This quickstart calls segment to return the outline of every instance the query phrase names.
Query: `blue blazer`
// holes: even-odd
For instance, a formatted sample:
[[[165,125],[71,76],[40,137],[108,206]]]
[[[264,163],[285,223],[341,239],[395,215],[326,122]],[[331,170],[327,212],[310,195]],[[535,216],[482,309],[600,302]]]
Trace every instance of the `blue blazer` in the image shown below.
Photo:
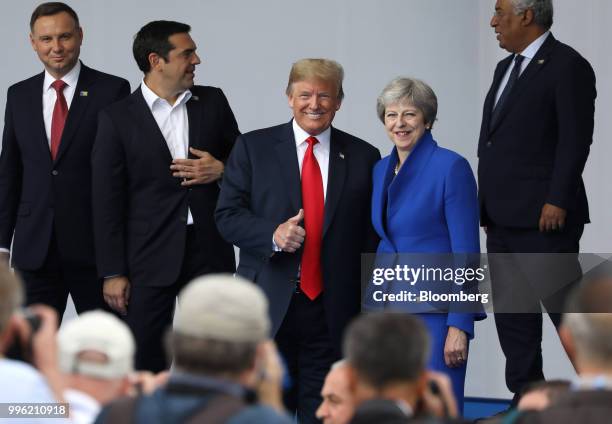
[[[421,138],[395,177],[394,170],[399,158],[395,147],[390,155],[380,160],[375,166],[373,173],[372,219],[373,225],[381,239],[376,253],[479,253],[479,214],[476,182],[469,164],[466,159],[452,151],[439,147],[428,130]],[[472,338],[474,333],[474,314],[449,312],[446,324],[460,328]]]

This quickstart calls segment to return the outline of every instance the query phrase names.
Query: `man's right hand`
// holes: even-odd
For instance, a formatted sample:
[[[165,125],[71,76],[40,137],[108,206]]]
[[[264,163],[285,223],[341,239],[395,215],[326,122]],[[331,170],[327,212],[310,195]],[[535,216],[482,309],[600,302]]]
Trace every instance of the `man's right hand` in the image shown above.
[[[273,239],[276,245],[283,251],[292,253],[299,249],[304,241],[305,235],[305,229],[299,225],[304,217],[304,210],[300,209],[297,215],[289,219],[278,226],[273,235]]]
[[[112,309],[123,315],[127,315],[127,308],[130,292],[130,284],[128,278],[124,276],[105,278],[103,288],[103,295],[106,302]]]

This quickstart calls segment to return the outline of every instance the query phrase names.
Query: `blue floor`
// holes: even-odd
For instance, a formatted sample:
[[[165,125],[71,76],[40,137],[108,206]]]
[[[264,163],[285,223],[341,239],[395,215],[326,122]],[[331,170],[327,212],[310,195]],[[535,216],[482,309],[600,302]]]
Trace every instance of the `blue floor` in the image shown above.
[[[508,408],[510,404],[510,400],[498,399],[476,398],[470,398],[466,397],[464,403],[464,418],[469,419],[473,419],[489,417],[499,412]]]

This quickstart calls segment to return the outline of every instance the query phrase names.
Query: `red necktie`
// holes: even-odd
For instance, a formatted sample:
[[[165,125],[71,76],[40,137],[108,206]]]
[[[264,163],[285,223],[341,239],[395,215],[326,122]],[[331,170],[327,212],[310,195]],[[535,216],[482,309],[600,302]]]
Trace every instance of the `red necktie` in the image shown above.
[[[56,90],[56,99],[52,116],[50,150],[52,159],[55,160],[58,152],[65,123],[68,112],[68,108],[66,100],[64,96],[63,91],[67,84],[61,80],[56,80],[50,85]]]
[[[324,215],[324,197],[322,177],[319,165],[313,151],[314,145],[319,141],[314,137],[310,137],[306,140],[309,144],[303,160],[301,181],[302,187],[302,200],[304,211],[304,221],[306,234],[301,265],[301,289],[312,301],[321,293],[323,285],[320,254],[321,250]]]

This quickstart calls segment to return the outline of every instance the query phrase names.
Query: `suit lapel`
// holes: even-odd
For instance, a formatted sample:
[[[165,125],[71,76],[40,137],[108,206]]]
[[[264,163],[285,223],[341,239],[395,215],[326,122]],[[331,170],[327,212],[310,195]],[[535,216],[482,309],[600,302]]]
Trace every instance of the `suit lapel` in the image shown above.
[[[374,178],[373,195],[373,224],[377,231],[389,244],[393,245],[393,241],[389,238],[386,225],[385,226],[386,220],[384,215],[387,213],[387,190],[394,177],[394,170],[398,160],[397,152],[395,146],[386,160],[386,164],[385,168],[381,170],[381,175]]]
[[[165,139],[154,117],[145,100],[140,87],[130,95],[132,102],[129,108],[135,119],[136,126],[142,134],[141,138],[148,144],[143,147],[148,149],[152,148],[156,149],[158,154],[163,157],[169,165],[172,161],[172,156]]]
[[[281,177],[287,188],[291,206],[296,214],[302,206],[301,191],[301,182],[294,135],[291,122],[280,128],[279,141],[275,149],[279,165]]]
[[[345,145],[341,135],[336,129],[332,127],[330,141],[330,149],[328,173],[328,180],[325,204],[325,208],[323,234],[324,237],[333,219],[337,207],[342,194],[344,184],[346,176],[346,161],[351,159],[344,150]]]
[[[91,96],[95,96],[96,93],[89,89],[94,81],[92,70],[81,63],[81,69],[64,128],[58,152],[55,160],[56,164],[61,158],[69,147],[73,139],[82,117],[91,101]]]
[[[397,175],[391,182],[388,187],[387,194],[387,223],[389,223],[395,214],[401,211],[404,197],[415,189],[415,181],[418,181],[419,176],[437,147],[437,143],[434,141],[430,132],[426,132],[408,157]]]
[[[41,150],[41,157],[48,158],[50,164],[51,162],[51,157],[49,143],[46,133],[44,121],[42,98],[44,79],[44,71],[34,79],[30,92],[30,97],[28,100],[30,104],[30,109],[35,115],[31,122],[33,126],[32,130],[33,134],[33,139]]]
[[[556,42],[555,38],[550,34],[536,53],[518,79],[515,84],[502,107],[499,118],[495,126],[489,130],[491,134],[505,118],[514,106],[517,100],[522,94],[524,92],[529,90],[529,83],[538,72],[543,69],[547,62],[551,52]]]
[[[484,116],[483,118],[487,124],[487,131],[490,135],[491,132],[490,121],[495,101],[496,94],[499,88],[502,79],[508,67],[513,59],[513,55],[511,55],[500,62],[496,68],[494,75],[493,82],[485,100],[484,111]]]
[[[203,149],[199,142],[200,141],[202,109],[202,103],[197,95],[192,95],[191,99],[186,103],[188,117],[189,137],[189,147]],[[187,158],[196,158],[187,150]]]

